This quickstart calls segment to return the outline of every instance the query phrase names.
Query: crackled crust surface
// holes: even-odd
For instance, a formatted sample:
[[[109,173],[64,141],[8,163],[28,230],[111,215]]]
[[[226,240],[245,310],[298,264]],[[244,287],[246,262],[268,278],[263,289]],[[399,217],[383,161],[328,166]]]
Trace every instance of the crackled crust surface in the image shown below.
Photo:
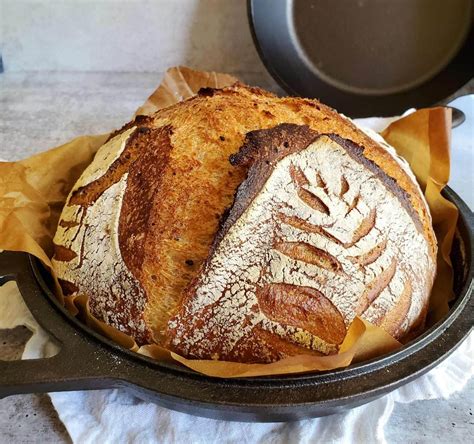
[[[433,280],[435,265],[428,239],[418,214],[412,207],[407,193],[377,165],[365,157],[361,146],[333,134],[321,135],[304,126],[284,124],[272,129],[250,132],[242,149],[230,159],[234,165],[251,165],[247,178],[239,188],[234,204],[218,235],[202,271],[187,290],[181,309],[169,324],[169,346],[179,353],[189,357],[254,362],[269,362],[299,352],[336,353],[354,316],[358,315],[383,328],[396,338],[401,338],[424,322],[426,306]]]
[[[238,84],[221,90],[204,89],[198,96],[163,110],[150,117],[138,117],[113,135],[99,151],[72,191],[64,208],[55,238],[56,252],[53,262],[66,295],[81,292],[89,295],[93,314],[113,326],[133,336],[140,344],[152,340],[161,341],[168,321],[178,308],[184,290],[197,275],[207,257],[225,211],[232,205],[237,188],[246,177],[250,165],[243,162],[230,162],[229,157],[238,152],[248,132],[277,126],[282,123],[307,125],[316,132],[337,134],[364,147],[364,156],[380,166],[406,193],[411,206],[417,214],[434,253],[436,248],[429,214],[417,185],[386,150],[336,112],[314,100],[291,98],[278,98],[262,90]]]

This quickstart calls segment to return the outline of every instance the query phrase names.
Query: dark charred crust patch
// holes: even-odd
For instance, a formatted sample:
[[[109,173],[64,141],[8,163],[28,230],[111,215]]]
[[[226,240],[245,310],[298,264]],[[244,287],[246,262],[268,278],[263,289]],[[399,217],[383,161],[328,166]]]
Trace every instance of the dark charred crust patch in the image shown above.
[[[294,152],[299,151],[305,148],[317,137],[317,133],[305,125],[289,124],[285,123],[270,129],[262,130],[258,130],[247,133],[243,145],[237,153],[231,155],[229,159],[232,165],[239,166],[253,165],[258,160],[267,159],[273,165],[286,156]]]
[[[202,87],[204,88],[200,88],[198,92],[198,96],[205,97],[210,97],[214,96],[215,93],[219,91],[220,90],[216,88],[206,87]]]
[[[111,133],[106,141],[106,143],[118,135],[135,126],[145,126],[152,123],[152,116],[139,115],[135,117],[135,119],[121,127],[121,128]]]
[[[171,130],[170,126],[156,129],[145,128],[146,131],[139,131],[139,136],[135,137],[133,141],[135,148],[139,153],[129,167],[127,185],[121,209],[119,229],[119,245],[125,263],[134,276],[138,279],[141,273],[141,267],[143,262],[148,229],[155,193],[160,189],[162,173],[169,161],[169,156],[172,149],[170,138]]]

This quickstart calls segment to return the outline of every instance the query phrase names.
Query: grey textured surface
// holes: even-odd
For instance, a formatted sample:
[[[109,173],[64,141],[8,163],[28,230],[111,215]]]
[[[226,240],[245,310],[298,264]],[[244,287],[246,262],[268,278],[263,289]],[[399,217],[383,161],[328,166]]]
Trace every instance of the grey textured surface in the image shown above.
[[[32,394],[30,395],[13,396],[0,401],[0,443],[18,443],[47,442],[51,443],[58,442],[71,442],[69,436],[52,405],[49,397],[45,394]],[[21,326],[8,330],[0,330],[0,360],[13,360],[20,359],[25,343],[32,334],[26,327]]]
[[[433,400],[419,401],[409,404],[396,404],[386,430],[386,438],[389,443],[408,443],[419,444],[464,443],[471,442],[474,432],[474,382],[472,378],[463,391],[455,394],[447,400],[437,399]]]
[[[12,160],[21,158],[68,141],[75,136],[106,132],[121,126],[160,82],[161,73],[5,73],[0,76],[0,158]],[[420,401],[409,404],[396,404],[395,408],[386,430],[387,439],[391,443],[445,443],[468,442],[474,433],[474,383],[472,379],[464,391],[447,400]],[[69,437],[46,395],[22,395],[0,400],[0,443],[59,442],[69,442]],[[9,331],[0,332],[0,359],[17,359],[29,334],[20,328]],[[242,80],[275,90],[279,90],[265,74],[242,74]],[[472,89],[472,85],[457,94]]]
[[[12,73],[6,72],[0,75],[0,159],[17,160],[64,143],[75,137],[87,134],[100,134],[119,128],[130,119],[136,110],[156,88],[162,79],[163,73],[41,73],[37,72],[23,73]],[[232,73],[244,82],[261,86],[277,93],[281,91],[267,73]]]
[[[1,47],[6,72],[43,71],[60,71],[157,72],[166,70],[169,66],[178,65],[194,66],[206,70],[261,72],[265,70],[254,47],[247,19],[246,1],[241,0],[73,0],[0,0],[0,11]]]
[[[11,329],[0,330],[0,359],[8,361],[20,359],[24,344],[31,337],[31,333],[26,327],[22,326],[18,326],[17,328]]]

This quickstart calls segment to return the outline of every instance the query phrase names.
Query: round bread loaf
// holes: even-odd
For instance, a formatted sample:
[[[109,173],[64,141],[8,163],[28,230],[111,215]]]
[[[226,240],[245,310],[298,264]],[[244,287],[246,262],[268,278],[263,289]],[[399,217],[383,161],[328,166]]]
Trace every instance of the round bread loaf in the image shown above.
[[[146,117],[139,117],[110,137],[72,189],[62,213],[55,238],[53,264],[65,294],[88,294],[91,312],[101,320],[134,337],[137,343],[162,342],[185,356],[236,360],[243,362],[267,362],[304,351],[327,354],[336,352],[353,317],[359,315],[386,329],[396,338],[403,338],[423,325],[435,271],[436,243],[426,202],[409,168],[387,149],[333,110],[314,100],[276,97],[264,91],[238,84],[221,90],[203,89],[198,96]]]

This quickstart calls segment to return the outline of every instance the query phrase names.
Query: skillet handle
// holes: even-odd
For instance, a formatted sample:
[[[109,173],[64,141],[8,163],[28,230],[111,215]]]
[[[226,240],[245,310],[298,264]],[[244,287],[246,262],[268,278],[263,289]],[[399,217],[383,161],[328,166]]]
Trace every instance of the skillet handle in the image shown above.
[[[100,359],[97,359],[98,346],[69,323],[63,314],[58,311],[42,292],[38,284],[31,268],[28,254],[8,251],[0,253],[0,287],[9,281],[16,281],[21,294],[33,316],[58,345],[60,349],[59,353],[49,358],[27,360],[5,361],[0,360],[0,399],[12,395],[18,394],[57,391],[82,390],[112,388],[121,386],[119,379],[103,376],[113,374],[110,370],[114,368],[110,353],[106,350],[101,350]]]

